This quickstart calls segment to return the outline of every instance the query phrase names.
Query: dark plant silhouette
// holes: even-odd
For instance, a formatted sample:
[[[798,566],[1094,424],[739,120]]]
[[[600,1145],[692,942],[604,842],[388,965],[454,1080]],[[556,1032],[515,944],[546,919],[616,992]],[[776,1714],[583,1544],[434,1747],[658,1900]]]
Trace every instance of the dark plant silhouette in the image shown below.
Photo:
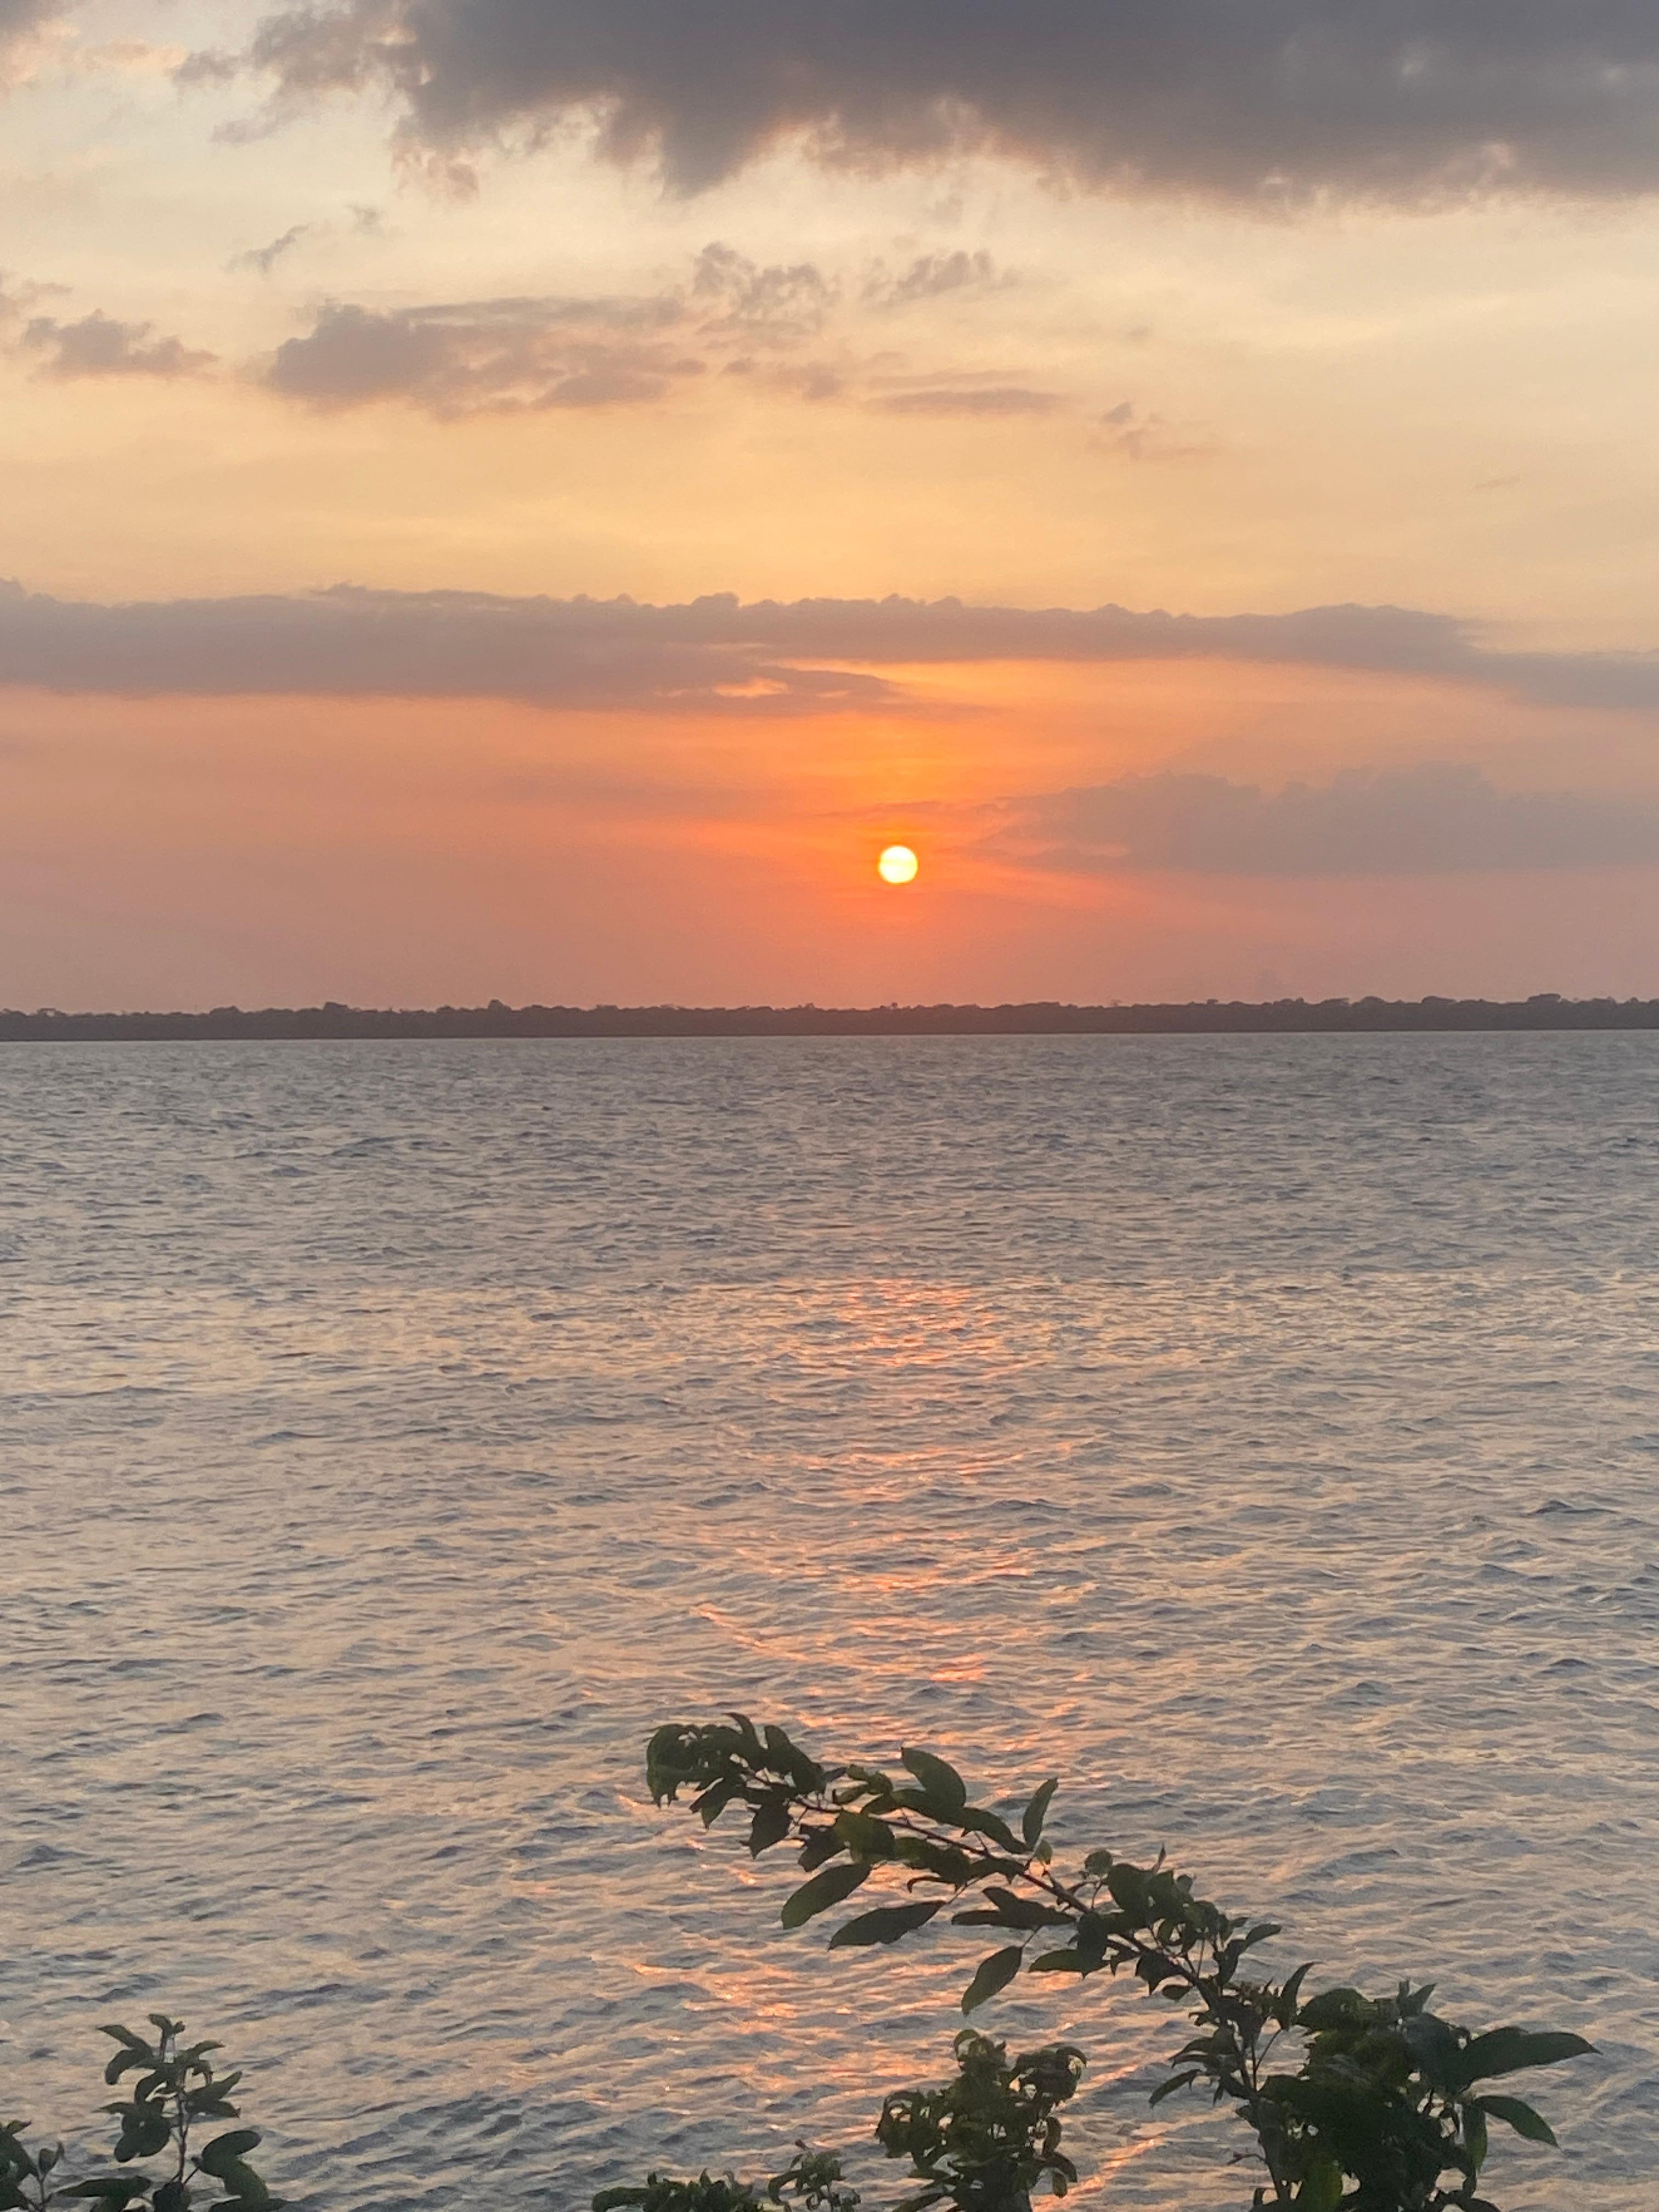
[[[100,2030],[118,2045],[105,2069],[105,2084],[118,2087],[130,2074],[137,2076],[126,2097],[105,2107],[119,2123],[112,2157],[122,2172],[99,2172],[72,2181],[64,2173],[63,2145],[27,2147],[27,2120],[0,2124],[0,2212],[40,2212],[61,2200],[89,2200],[114,2212],[145,2206],[154,2212],[207,2212],[207,2208],[246,2208],[246,2212],[280,2212],[281,2204],[246,2160],[262,2139],[256,2129],[234,2128],[193,2146],[200,2124],[240,2117],[230,2094],[242,2078],[240,2072],[216,2075],[207,2055],[221,2047],[211,2041],[183,2045],[184,2022],[155,2013],[149,2016],[157,2035],[153,2042],[118,2025]]]
[[[1253,2206],[1331,2212],[1498,2212],[1478,2191],[1493,2118],[1536,2143],[1556,2139],[1532,2106],[1486,2084],[1592,2050],[1580,2035],[1504,2026],[1476,2033],[1429,2010],[1431,1984],[1372,1997],[1347,1986],[1307,1994],[1309,1964],[1277,1983],[1254,1972],[1255,1948],[1282,1932],[1276,1923],[1240,1921],[1195,1895],[1192,1878],[1096,1849],[1061,1874],[1043,1832],[1058,1780],[1048,1779],[1028,1798],[1016,1828],[997,1812],[973,1804],[957,1770],[925,1749],[904,1749],[902,1777],[863,1764],[822,1765],[779,1729],[734,1714],[732,1725],[665,1725],[650,1739],[646,1769],[654,1802],[672,1803],[684,1790],[707,1827],[735,1804],[748,1813],[750,1854],[791,1843],[808,1878],[783,1904],[783,1925],[797,1928],[866,1889],[883,1898],[839,1924],[830,1948],[888,1946],[951,1911],[954,1925],[997,1930],[1009,1939],[981,1960],[961,1998],[970,2014],[1024,1972],[1085,1977],[1123,1973],[1185,2011],[1190,2032],[1152,2101],[1196,2087],[1231,2105],[1253,2134],[1259,2172]],[[1017,2212],[1042,2179],[1060,2195],[1076,2171],[1060,2152],[1056,2107],[1075,2088],[1082,2056],[1064,2045],[1007,2063],[1000,2046],[973,2035],[958,2039],[958,2080],[944,2088],[889,2097],[876,2133],[889,2154],[908,2156],[921,2187],[896,2212],[951,2203],[965,2212]],[[597,2206],[639,2205],[647,2212],[715,2212],[788,2197],[801,2161],[757,2196],[735,2182],[652,2180],[642,2191],[605,2191]],[[837,2161],[813,2153],[823,2205],[849,2203]]]

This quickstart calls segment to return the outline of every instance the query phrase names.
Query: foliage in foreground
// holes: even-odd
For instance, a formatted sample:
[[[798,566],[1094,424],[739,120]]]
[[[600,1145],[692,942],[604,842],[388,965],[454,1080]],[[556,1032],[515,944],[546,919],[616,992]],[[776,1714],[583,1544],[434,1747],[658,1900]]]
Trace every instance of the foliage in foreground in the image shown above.
[[[149,2017],[157,2033],[154,2043],[119,2025],[100,2030],[118,2045],[105,2068],[105,2084],[119,2088],[129,2074],[137,2077],[124,2097],[105,2107],[118,2122],[112,2157],[121,2172],[99,2172],[71,2182],[64,2172],[64,2145],[27,2147],[24,2139],[29,2121],[0,2124],[0,2212],[40,2212],[63,2200],[88,2200],[112,2212],[148,2206],[154,2212],[221,2211],[280,2212],[281,2204],[246,2160],[261,2139],[258,2130],[236,2127],[192,2146],[199,2124],[240,2117],[230,2098],[241,2073],[216,2074],[208,2055],[221,2046],[212,2042],[182,2045],[185,2023],[155,2013]]]
[[[646,1772],[654,1802],[672,1803],[684,1790],[707,1827],[735,1805],[747,1812],[751,1856],[789,1843],[808,1878],[783,1903],[782,1924],[798,1928],[876,1885],[830,1937],[830,1949],[892,1945],[950,1909],[953,1925],[997,1931],[1007,1939],[981,1960],[961,1999],[970,2014],[1024,1972],[1079,1977],[1121,1973],[1184,2010],[1189,2032],[1152,2102],[1195,2087],[1231,2106],[1253,2135],[1259,2182],[1252,2204],[1309,2212],[1498,2212],[1478,2191],[1492,2119],[1534,2142],[1553,2145],[1554,2134],[1533,2106],[1487,2084],[1592,2050],[1577,2034],[1503,2026],[1476,2033],[1428,2009],[1432,1984],[1372,1997],[1351,1986],[1310,1991],[1304,1964],[1281,1982],[1262,1978],[1251,1954],[1280,1927],[1234,1918],[1194,1894],[1192,1878],[1094,1849],[1062,1875],[1043,1832],[1058,1778],[1033,1791],[1014,1826],[997,1812],[973,1804],[956,1769],[927,1750],[904,1749],[901,1777],[864,1764],[822,1765],[779,1729],[734,1714],[732,1725],[665,1725],[650,1739]],[[896,2212],[952,2203],[964,2212],[1018,2212],[1041,2179],[1060,2196],[1076,2171],[1060,2152],[1057,2106],[1075,2087],[1082,2057],[1064,2045],[1008,2063],[1000,2045],[959,2036],[957,2082],[889,2098],[876,2133],[889,2154],[908,2156],[920,2187]],[[598,2196],[595,2212],[744,2212],[767,2203],[837,2212],[858,2201],[833,2156],[806,2152],[759,2191],[729,2179],[650,2180]],[[995,2130],[976,2132],[986,2098],[1000,2102]]]

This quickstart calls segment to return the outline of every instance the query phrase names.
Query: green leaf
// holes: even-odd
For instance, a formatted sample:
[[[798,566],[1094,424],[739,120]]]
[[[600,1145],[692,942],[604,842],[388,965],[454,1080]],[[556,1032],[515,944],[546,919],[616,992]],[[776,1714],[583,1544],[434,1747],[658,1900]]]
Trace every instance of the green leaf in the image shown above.
[[[1107,1875],[1107,1887],[1115,1904],[1139,1922],[1148,1912],[1147,1877],[1144,1871],[1127,1861],[1118,1861],[1112,1865]]]
[[[935,1844],[927,1838],[897,1832],[895,1853],[900,1862],[960,1890],[968,1885],[979,1869],[959,1847]]]
[[[1297,2025],[1316,2034],[1331,2029],[1352,2028],[1371,2022],[1375,2008],[1358,1989],[1344,1986],[1322,1992],[1298,2009]]]
[[[1281,1923],[1262,1923],[1252,1926],[1242,1941],[1239,1947],[1241,1955],[1252,1948],[1257,1944],[1283,1933]]]
[[[204,2172],[216,2176],[223,2174],[228,2167],[242,2160],[262,2139],[259,2130],[249,2129],[230,2130],[210,2140],[198,2154],[198,2162]]]
[[[1558,2148],[1557,2139],[1548,2124],[1536,2111],[1524,2101],[1504,2095],[1486,2095],[1473,2100],[1474,2106],[1483,2112],[1504,2122],[1527,2140]]]
[[[729,1778],[716,1783],[695,1800],[693,1809],[697,1812],[705,1828],[711,1827],[729,1804],[739,1796],[742,1785],[738,1779]]]
[[[1437,2015],[1425,2012],[1410,2014],[1401,2021],[1400,2032],[1425,2080],[1437,2089],[1454,2089],[1461,2085],[1462,2051],[1452,2027]]]
[[[947,1762],[924,1750],[905,1747],[902,1752],[902,1764],[915,1775],[928,1796],[952,1814],[961,1812],[967,1806],[967,1788],[960,1775]]]
[[[1199,2076],[1196,2069],[1172,2076],[1152,2092],[1149,2102],[1154,2108],[1170,2095],[1191,2085]]]
[[[840,1853],[843,1847],[842,1840],[833,1827],[809,1834],[803,1844],[799,1860],[804,1870],[810,1872]]]
[[[1024,1898],[1001,1887],[990,1886],[983,1892],[992,1911],[965,1912],[952,1917],[959,1924],[1000,1925],[1024,1930],[1069,1925],[1068,1916],[1034,1899]]]
[[[965,1807],[957,1817],[963,1828],[988,1837],[1004,1850],[1017,1856],[1021,1853],[1020,1842],[1000,1816],[979,1808]]]
[[[1333,2158],[1322,2157],[1313,2165],[1293,2201],[1299,2212],[1338,2212],[1343,2192],[1343,2174],[1340,2167]]]
[[[755,1811],[748,1839],[748,1848],[751,1856],[756,1856],[786,1838],[791,1829],[791,1809],[786,1800],[769,1799]]]
[[[1083,1973],[1084,1962],[1075,1949],[1067,1948],[1044,1954],[1030,1962],[1028,1971],[1035,1972],[1061,1972]]]
[[[1021,1823],[1023,1837],[1028,1846],[1034,1849],[1041,1838],[1048,1810],[1059,1785],[1059,1778],[1055,1777],[1046,1781],[1035,1791],[1025,1808]]]
[[[1003,1989],[1018,1974],[1023,1958],[1023,1946],[1008,1946],[989,1955],[981,1961],[961,2000],[963,2012],[969,2014]]]
[[[167,2117],[158,2110],[144,2109],[126,2114],[114,2154],[118,2163],[127,2164],[135,2157],[151,2157],[164,2148],[170,2140],[171,2130]]]
[[[1458,2070],[1460,2084],[1463,2085],[1519,2070],[1560,2063],[1570,2057],[1593,2053],[1595,2047],[1583,2038],[1567,2032],[1528,2032],[1515,2027],[1503,2027],[1474,2038],[1462,2051]]]
[[[1288,2028],[1296,2022],[1297,2003],[1302,1985],[1315,1962],[1306,1962],[1297,1967],[1279,1991],[1273,2015],[1281,2027]]]
[[[835,1832],[844,1846],[861,1858],[871,1861],[886,1860],[895,1856],[895,1832],[886,1822],[852,1808],[844,1808],[836,1817]]]
[[[775,1724],[768,1723],[763,1726],[767,1762],[775,1771],[788,1773],[799,1756],[798,1749],[785,1730]]]
[[[1487,2155],[1489,2145],[1486,2116],[1478,2101],[1462,2107],[1463,2138],[1472,2175],[1477,2176]]]
[[[853,1863],[829,1867],[794,1891],[781,1906],[781,1923],[791,1929],[801,1926],[819,1913],[846,1898],[868,1878],[872,1869],[866,1863]]]
[[[856,1917],[839,1928],[830,1939],[829,1948],[857,1948],[890,1944],[925,1924],[942,1908],[942,1900],[874,1909]]]

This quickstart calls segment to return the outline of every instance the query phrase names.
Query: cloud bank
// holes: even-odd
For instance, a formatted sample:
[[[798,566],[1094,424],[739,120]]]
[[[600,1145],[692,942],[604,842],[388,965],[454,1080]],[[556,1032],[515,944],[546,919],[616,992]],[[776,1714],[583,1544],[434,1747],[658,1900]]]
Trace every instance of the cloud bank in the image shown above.
[[[1219,659],[1361,672],[1486,688],[1549,706],[1659,713],[1659,653],[1510,653],[1486,647],[1474,627],[1443,615],[1400,608],[1337,605],[1276,615],[1190,616],[1119,608],[1025,610],[902,599],[743,602],[722,593],[675,605],[454,592],[403,592],[343,586],[313,592],[99,605],[33,594],[16,583],[0,584],[0,684],[85,693],[495,697],[556,706],[785,714],[902,705],[898,684],[878,673],[842,674],[833,665],[970,664],[992,660],[1082,663]]]
[[[279,101],[304,102],[328,94],[391,93],[410,149],[442,154],[591,117],[611,159],[654,161],[673,190],[708,187],[784,143],[799,143],[822,161],[878,168],[987,151],[1098,185],[1252,204],[1318,193],[1412,201],[1504,187],[1594,196],[1653,191],[1659,179],[1659,13],[1645,0],[326,0],[270,13],[240,62],[274,80]],[[235,62],[204,56],[196,73],[223,75]]]
[[[1275,792],[1206,775],[1161,773],[1009,802],[987,849],[1018,865],[1091,877],[1149,871],[1277,878],[1389,876],[1652,865],[1659,860],[1659,811],[1650,802],[1590,796],[1569,791],[1518,793],[1502,791],[1468,765],[1431,763],[1399,769],[1348,771],[1322,787],[1296,783]]]

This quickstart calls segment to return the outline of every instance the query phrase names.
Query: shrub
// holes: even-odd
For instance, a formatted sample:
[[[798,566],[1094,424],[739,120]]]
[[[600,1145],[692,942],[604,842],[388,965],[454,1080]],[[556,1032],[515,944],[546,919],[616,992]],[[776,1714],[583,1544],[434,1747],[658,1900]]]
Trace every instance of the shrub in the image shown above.
[[[860,1909],[834,1929],[830,1949],[894,1945],[950,1911],[952,1925],[996,1931],[1007,1939],[981,1959],[961,1997],[972,2014],[1022,1974],[1124,1975],[1185,2012],[1188,2032],[1152,2102],[1195,2087],[1231,2106],[1251,2133],[1259,2181],[1253,2205],[1322,2212],[1498,2212],[1478,2191],[1492,2119],[1537,2143],[1556,2139],[1532,2106],[1488,2084],[1591,2051],[1578,2034],[1502,2026],[1477,2033],[1430,2010],[1431,1984],[1371,1997],[1350,1986],[1310,1991],[1305,1964],[1279,1983],[1260,1976],[1253,1954],[1280,1926],[1238,1919],[1195,1895],[1192,1878],[1095,1848],[1062,1874],[1044,1832],[1058,1779],[1045,1780],[1027,1799],[1017,1823],[973,1802],[957,1770],[927,1750],[904,1749],[900,1776],[860,1763],[823,1765],[780,1729],[734,1714],[732,1725],[667,1724],[649,1741],[646,1776],[655,1802],[673,1802],[685,1790],[706,1827],[740,1806],[752,1856],[790,1844],[807,1878],[783,1903],[782,1924],[794,1929],[858,1897]],[[1007,2061],[1003,2047],[972,2033],[958,2037],[956,2081],[888,2098],[876,2134],[889,2155],[908,2157],[919,2189],[896,2212],[951,2203],[964,2212],[1018,2212],[1042,2180],[1061,2196],[1076,2171],[1060,2152],[1057,2108],[1075,2089],[1083,2055],[1063,2045]],[[595,2207],[640,2206],[643,2212],[726,2212],[793,2199],[834,2211],[857,2202],[833,2156],[805,2153],[759,2193],[730,2179],[684,2182],[654,2175],[641,2188],[603,2191]]]
[[[125,2097],[105,2107],[119,2123],[112,2157],[122,2172],[102,2172],[69,2181],[64,2172],[64,2145],[27,2147],[27,2120],[0,2124],[0,2212],[41,2212],[60,2200],[88,2200],[112,2212],[148,2206],[154,2212],[204,2212],[204,2208],[246,2208],[246,2212],[280,2212],[281,2204],[246,2160],[262,2138],[253,2128],[233,2128],[192,2148],[192,2136],[202,2123],[240,2117],[231,2096],[242,2075],[216,2075],[207,2055],[221,2047],[212,2041],[183,2045],[184,2023],[158,2014],[149,2015],[156,2034],[154,2043],[119,2025],[100,2030],[118,2045],[105,2068],[105,2084],[118,2087],[129,2074],[137,2076]]]

